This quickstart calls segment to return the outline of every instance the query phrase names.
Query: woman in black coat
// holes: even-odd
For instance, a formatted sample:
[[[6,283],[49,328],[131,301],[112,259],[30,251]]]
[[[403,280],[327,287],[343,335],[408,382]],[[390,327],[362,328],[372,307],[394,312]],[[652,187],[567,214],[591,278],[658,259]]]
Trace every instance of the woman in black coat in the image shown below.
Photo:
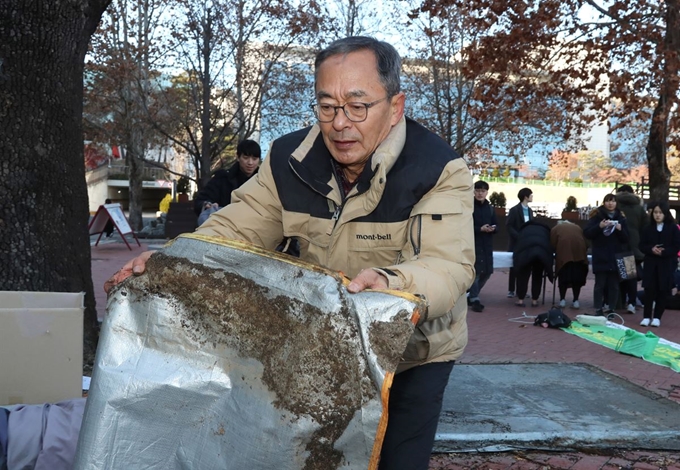
[[[652,215],[651,223],[642,230],[639,249],[645,254],[643,267],[644,307],[644,318],[639,325],[660,327],[660,319],[666,307],[666,303],[674,284],[673,276],[677,266],[677,255],[680,250],[680,232],[666,205],[662,203],[654,203],[651,207]]]
[[[529,276],[532,280],[532,289],[531,294],[532,306],[538,306],[538,299],[540,295],[544,270],[551,282],[553,281],[553,251],[550,240],[550,228],[543,224],[532,220],[523,225],[519,231],[513,254],[513,267],[517,276],[517,295],[519,299],[514,305],[521,306],[525,305],[523,300],[528,290]]]
[[[619,297],[619,280],[615,254],[629,250],[628,241],[628,232],[625,217],[617,207],[616,199],[614,194],[607,194],[604,199],[603,205],[593,212],[587,225],[584,229],[584,236],[591,241],[592,263],[592,270],[595,275],[594,298],[594,305],[596,309],[595,315],[603,315],[610,312],[603,312],[604,294],[606,289],[607,297],[614,306],[616,301]]]

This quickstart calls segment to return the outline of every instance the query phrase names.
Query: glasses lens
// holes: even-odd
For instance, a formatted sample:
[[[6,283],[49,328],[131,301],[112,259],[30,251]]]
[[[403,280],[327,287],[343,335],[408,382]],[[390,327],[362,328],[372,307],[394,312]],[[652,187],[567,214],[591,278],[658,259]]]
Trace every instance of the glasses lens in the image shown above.
[[[314,107],[318,120],[322,122],[329,122],[333,120],[335,116],[335,109],[332,105],[324,104],[318,104],[314,106]]]
[[[359,122],[365,120],[367,115],[367,107],[362,103],[347,103],[344,107],[345,113],[350,120],[355,122]]]

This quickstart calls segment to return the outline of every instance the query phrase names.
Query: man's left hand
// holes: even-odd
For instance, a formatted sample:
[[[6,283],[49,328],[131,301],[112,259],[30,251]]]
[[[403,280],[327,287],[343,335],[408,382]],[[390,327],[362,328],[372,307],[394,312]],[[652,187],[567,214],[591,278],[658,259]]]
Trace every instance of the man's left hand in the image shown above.
[[[356,293],[368,289],[388,289],[388,281],[383,275],[371,269],[364,269],[353,279],[347,288],[349,292]]]

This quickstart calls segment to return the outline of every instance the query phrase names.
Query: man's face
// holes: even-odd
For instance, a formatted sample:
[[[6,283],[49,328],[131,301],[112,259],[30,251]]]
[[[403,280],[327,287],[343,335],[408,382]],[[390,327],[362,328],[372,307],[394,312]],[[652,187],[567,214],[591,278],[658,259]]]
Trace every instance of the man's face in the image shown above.
[[[259,165],[260,159],[256,157],[247,155],[239,155],[238,160],[240,169],[246,176],[250,177],[255,171]]]
[[[533,202],[533,194],[531,194],[526,198],[526,202],[528,203]]]
[[[482,202],[486,199],[488,191],[487,189],[481,188],[475,188],[474,191],[474,197],[477,201]]]
[[[342,165],[359,172],[368,160],[370,156],[387,136],[393,126],[397,124],[403,115],[405,98],[402,92],[390,99],[377,103],[368,109],[367,120],[358,123],[350,121],[341,109],[337,109],[337,114],[332,122],[319,124],[324,141],[334,159]],[[317,102],[338,106],[351,102],[369,103],[386,97],[387,93],[379,78],[375,56],[370,50],[363,50],[344,55],[331,56],[318,67],[315,88]]]

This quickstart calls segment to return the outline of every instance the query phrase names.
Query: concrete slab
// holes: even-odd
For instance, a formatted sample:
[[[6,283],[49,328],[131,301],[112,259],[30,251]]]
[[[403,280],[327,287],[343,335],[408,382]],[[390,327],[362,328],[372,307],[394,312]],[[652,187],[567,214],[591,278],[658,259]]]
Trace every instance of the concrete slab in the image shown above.
[[[626,448],[676,450],[680,449],[680,404],[662,397],[594,367],[584,364],[490,364],[486,365],[455,365],[445,396],[433,452],[493,452],[517,449],[566,450],[592,448]]]

